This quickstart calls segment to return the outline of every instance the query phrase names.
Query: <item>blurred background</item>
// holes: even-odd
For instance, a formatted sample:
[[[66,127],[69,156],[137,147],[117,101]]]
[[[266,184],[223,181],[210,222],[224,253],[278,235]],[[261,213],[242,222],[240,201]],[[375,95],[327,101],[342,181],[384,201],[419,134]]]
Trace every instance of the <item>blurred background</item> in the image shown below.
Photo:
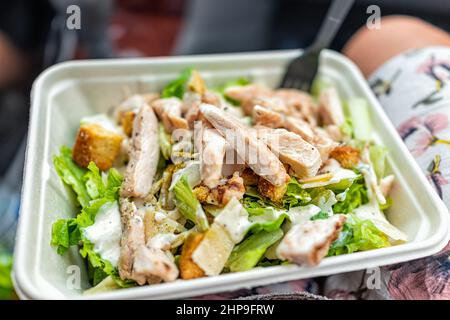
[[[12,263],[11,252],[14,245],[14,237],[19,205],[22,171],[28,121],[30,89],[35,78],[42,70],[58,62],[75,59],[121,58],[214,53],[303,48],[312,42],[330,3],[326,0],[71,0],[16,0],[0,2],[0,155],[0,250],[0,299],[14,298],[9,274]],[[332,49],[340,50],[355,31],[366,23],[368,16],[367,9],[369,5],[379,5],[382,15],[402,14],[419,17],[450,32],[450,1],[434,0],[357,0],[332,45]],[[73,12],[67,9],[71,4],[80,7],[80,29],[70,30],[65,22]]]

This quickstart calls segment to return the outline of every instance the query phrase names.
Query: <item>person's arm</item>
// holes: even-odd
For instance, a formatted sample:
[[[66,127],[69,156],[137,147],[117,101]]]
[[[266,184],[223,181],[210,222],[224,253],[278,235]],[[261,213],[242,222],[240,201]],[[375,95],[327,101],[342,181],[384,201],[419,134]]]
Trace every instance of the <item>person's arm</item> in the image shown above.
[[[438,45],[445,46],[450,46],[450,35],[446,32],[420,19],[406,16],[389,16],[381,18],[381,29],[370,29],[365,26],[360,29],[347,43],[343,49],[343,53],[356,63],[362,71],[365,76],[367,77],[385,62],[398,54],[412,49]]]

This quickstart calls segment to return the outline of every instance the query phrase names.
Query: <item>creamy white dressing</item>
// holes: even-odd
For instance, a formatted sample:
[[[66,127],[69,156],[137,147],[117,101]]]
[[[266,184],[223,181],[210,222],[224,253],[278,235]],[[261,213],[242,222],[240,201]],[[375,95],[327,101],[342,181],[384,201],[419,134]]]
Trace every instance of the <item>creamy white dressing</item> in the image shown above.
[[[171,249],[172,243],[177,239],[177,235],[170,233],[159,233],[150,239],[146,246],[148,246],[152,248],[162,249],[163,250],[167,250]]]
[[[92,115],[94,116],[83,117],[80,122],[81,125],[90,124],[95,124],[99,125],[105,129],[116,133],[121,133],[120,129],[116,126],[113,120],[105,114],[103,112],[102,114]]]
[[[228,233],[233,241],[236,243],[242,241],[245,235],[252,224],[248,218],[248,213],[242,205],[236,198],[232,198],[217,217],[215,218],[214,223],[216,223],[223,227]]]
[[[375,201],[373,201],[354,209],[353,213],[360,219],[363,220],[368,220],[372,221],[377,228],[391,239],[394,243],[399,241],[402,242],[407,241],[407,236],[401,231],[391,224],[386,218],[383,213],[380,209],[378,203]]]
[[[317,206],[312,204],[308,204],[310,205],[295,207],[290,209],[287,213],[291,222],[292,225],[303,223],[310,220],[311,217],[321,212],[321,209]]]
[[[84,229],[84,235],[94,246],[94,252],[98,253],[102,258],[110,262],[113,266],[117,266],[120,254],[120,240],[122,232],[119,207],[117,202],[112,203],[107,203],[101,207],[96,215],[94,224]]]
[[[335,184],[340,182],[344,180],[353,180],[357,178],[358,176],[354,171],[347,169],[340,168],[335,171],[330,179],[325,181],[319,181],[301,184],[301,188],[305,189],[320,187]]]
[[[200,184],[201,180],[200,171],[200,162],[198,161],[189,161],[184,168],[180,169],[173,173],[172,180],[169,190],[173,190],[173,189],[175,185],[183,175],[186,175],[187,177],[188,182],[191,187],[192,188],[199,184]]]

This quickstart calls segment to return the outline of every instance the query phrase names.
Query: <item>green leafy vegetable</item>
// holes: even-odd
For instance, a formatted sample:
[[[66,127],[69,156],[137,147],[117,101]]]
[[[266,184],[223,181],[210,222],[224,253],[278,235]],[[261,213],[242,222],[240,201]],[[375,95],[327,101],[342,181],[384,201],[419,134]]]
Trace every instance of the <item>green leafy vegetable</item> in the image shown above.
[[[270,232],[262,231],[251,235],[241,243],[234,248],[227,262],[227,267],[233,272],[248,270],[252,268],[260,261],[268,247],[278,241],[283,236],[283,232],[280,228]]]
[[[242,77],[235,80],[229,81],[227,82],[223,85],[219,87],[216,87],[214,90],[221,94],[225,99],[225,100],[231,104],[237,106],[241,104],[237,101],[229,97],[225,94],[226,89],[233,86],[244,86],[250,84],[250,81],[246,78]]]
[[[170,158],[172,147],[171,141],[171,137],[169,133],[167,133],[162,123],[159,123],[159,137],[158,135],[159,144],[161,152],[165,160],[169,160]]]
[[[72,159],[72,153],[71,149],[63,145],[60,150],[60,155],[53,157],[53,161],[56,171],[63,181],[65,183],[70,186],[77,196],[78,203],[83,207],[87,205],[91,199],[88,192],[87,188],[83,180],[84,175],[86,172],[86,170],[77,166],[75,162]]]
[[[371,162],[372,162],[375,173],[378,178],[380,178],[384,177],[385,171],[385,165],[387,154],[387,150],[385,147],[377,145],[371,145],[369,148],[369,153]]]
[[[296,206],[307,205],[311,200],[311,196],[306,190],[302,188],[300,184],[295,178],[291,178],[287,186],[287,189],[282,201],[284,208],[289,209]]]
[[[371,123],[369,111],[369,106],[366,100],[361,98],[351,98],[346,102],[345,106],[352,123],[355,138],[360,140],[367,141],[371,139]]]
[[[329,250],[328,255],[331,256],[351,253],[358,251],[363,251],[391,246],[388,239],[370,220],[362,220],[358,218],[353,214],[347,215],[347,220],[337,240],[333,242]]]
[[[354,136],[354,132],[352,122],[350,118],[346,117],[346,118],[343,124],[341,124],[339,128],[340,130],[340,131],[344,137],[353,138]]]
[[[321,211],[321,212],[318,213],[311,217],[310,220],[314,221],[315,220],[321,220],[328,219],[329,218],[329,214],[326,212]]]
[[[320,92],[328,88],[333,87],[332,81],[323,77],[317,76],[314,80],[311,87],[311,93],[314,97],[318,98],[320,94]]]
[[[322,211],[323,212],[328,213],[329,215],[333,214],[333,210],[332,209],[333,205],[337,203],[337,201],[334,193],[330,190],[323,188],[316,188],[311,191],[311,195],[312,199],[311,203],[319,207]]]
[[[121,184],[123,179],[119,172],[114,169],[110,169],[107,174],[101,172],[92,161],[88,166],[88,170],[83,170],[83,175],[79,174],[77,177],[77,184],[69,184],[74,188],[83,189],[86,193],[86,204],[82,206],[81,212],[74,218],[56,220],[52,227],[52,235],[51,244],[57,247],[58,254],[64,254],[71,246],[80,245],[80,254],[84,257],[88,259],[90,267],[90,273],[93,284],[95,285],[104,279],[108,275],[112,276],[120,286],[127,286],[129,284],[121,280],[116,269],[110,262],[103,259],[98,254],[93,251],[93,245],[83,235],[82,230],[95,222],[96,215],[103,206],[117,201]],[[64,153],[66,158],[70,153],[70,149],[64,147]],[[60,162],[62,157],[56,157]],[[78,172],[72,168],[71,172]]]
[[[0,300],[4,300],[17,299],[15,295],[14,289],[11,277],[12,266],[13,262],[12,259],[12,255],[7,250],[0,247]]]
[[[349,213],[358,207],[364,204],[368,203],[369,200],[367,194],[367,190],[365,186],[364,181],[361,177],[358,180],[354,181],[352,185],[349,188],[346,193],[345,200],[334,204],[333,209],[333,213]]]
[[[199,202],[195,196],[188,182],[187,176],[183,175],[174,186],[173,190],[175,197],[175,202],[177,207],[184,216],[191,221],[195,223],[199,227],[201,231],[208,229],[209,225],[205,214]]]
[[[191,76],[193,69],[194,68],[188,68],[184,70],[183,70],[180,76],[176,79],[170,82],[164,88],[161,95],[162,98],[177,97],[182,100],[184,93],[185,93],[187,84]]]

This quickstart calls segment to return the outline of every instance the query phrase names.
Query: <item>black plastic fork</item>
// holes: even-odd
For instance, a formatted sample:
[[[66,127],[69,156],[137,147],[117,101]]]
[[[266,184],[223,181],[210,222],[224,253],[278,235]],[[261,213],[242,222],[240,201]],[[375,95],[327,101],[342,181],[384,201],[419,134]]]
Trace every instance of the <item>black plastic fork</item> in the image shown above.
[[[319,32],[312,45],[305,49],[301,55],[289,63],[287,70],[279,87],[282,88],[293,88],[305,91],[309,91],[313,81],[318,71],[320,53],[323,49],[328,47],[334,38],[341,25],[352,5],[355,0],[333,0],[333,1],[322,24]]]

